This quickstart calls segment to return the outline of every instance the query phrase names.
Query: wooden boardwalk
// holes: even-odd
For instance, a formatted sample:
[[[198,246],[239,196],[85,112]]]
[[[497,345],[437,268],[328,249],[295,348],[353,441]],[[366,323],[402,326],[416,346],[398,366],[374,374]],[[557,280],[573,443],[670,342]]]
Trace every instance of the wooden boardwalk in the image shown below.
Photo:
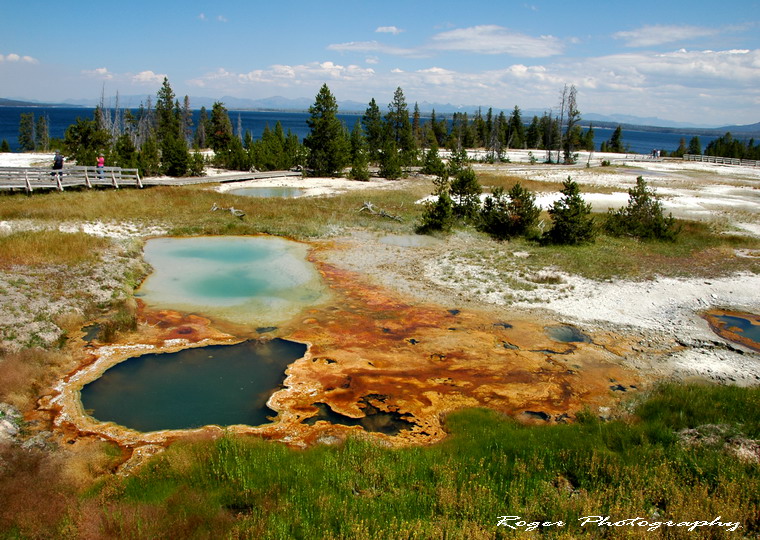
[[[682,157],[686,161],[691,161],[730,165],[751,167],[755,168],[760,167],[760,161],[756,160],[749,160],[716,156],[686,154]]]
[[[110,187],[114,188],[131,187],[142,188],[148,186],[182,186],[198,184],[235,182],[284,177],[300,177],[302,173],[294,171],[242,172],[204,177],[183,177],[179,178],[159,177],[141,178],[137,169],[127,169],[116,167],[105,167],[99,170],[95,167],[65,167],[59,171],[41,167],[0,167],[0,190],[32,192],[36,190],[55,190],[62,191],[67,188],[84,187],[88,188],[101,187]]]
[[[241,172],[210,176],[192,177],[181,177],[177,178],[161,177],[144,178],[142,181],[144,186],[177,186],[199,184],[239,182],[250,180],[259,180],[272,178],[289,177],[301,177],[303,173],[296,171],[269,171],[265,172]]]

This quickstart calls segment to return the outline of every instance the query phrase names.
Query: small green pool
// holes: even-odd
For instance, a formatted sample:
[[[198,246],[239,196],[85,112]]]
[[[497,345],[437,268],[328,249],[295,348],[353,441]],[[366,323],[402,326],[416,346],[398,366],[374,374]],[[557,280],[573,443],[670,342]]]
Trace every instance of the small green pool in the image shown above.
[[[304,196],[305,192],[302,188],[281,186],[283,187],[274,186],[276,187],[254,187],[231,189],[228,194],[258,198],[295,198]]]
[[[290,319],[307,306],[318,303],[325,298],[326,290],[316,269],[307,259],[308,246],[277,237],[220,237],[160,238],[147,240],[144,250],[144,258],[154,269],[136,293],[149,307],[156,309],[170,309],[201,314],[255,327],[276,326]]]

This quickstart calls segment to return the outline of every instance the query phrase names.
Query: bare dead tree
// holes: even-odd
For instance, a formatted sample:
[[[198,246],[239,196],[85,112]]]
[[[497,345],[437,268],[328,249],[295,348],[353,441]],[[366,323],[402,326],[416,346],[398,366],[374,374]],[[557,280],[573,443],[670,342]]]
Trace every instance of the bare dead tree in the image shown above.
[[[559,126],[560,138],[557,150],[557,163],[561,162],[560,161],[560,153],[563,147],[563,132],[564,120],[568,97],[568,87],[566,83],[560,95],[559,112]]]
[[[570,162],[574,161],[573,155],[575,150],[574,129],[580,121],[580,112],[577,107],[577,90],[575,86],[571,84],[567,97],[567,125],[565,133],[564,156],[566,162]]]

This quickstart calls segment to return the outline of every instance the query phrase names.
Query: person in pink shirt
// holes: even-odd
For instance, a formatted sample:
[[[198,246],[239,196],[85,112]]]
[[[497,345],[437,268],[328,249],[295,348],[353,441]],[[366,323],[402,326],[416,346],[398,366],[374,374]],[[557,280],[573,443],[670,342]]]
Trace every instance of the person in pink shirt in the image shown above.
[[[103,179],[104,175],[103,174],[103,170],[105,162],[104,154],[100,154],[97,159],[97,163],[98,177],[99,179]]]

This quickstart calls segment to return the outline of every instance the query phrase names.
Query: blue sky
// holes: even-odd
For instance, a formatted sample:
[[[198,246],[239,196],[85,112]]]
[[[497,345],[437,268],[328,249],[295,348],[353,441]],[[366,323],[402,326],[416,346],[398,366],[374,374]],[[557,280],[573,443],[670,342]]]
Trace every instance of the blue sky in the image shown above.
[[[760,122],[760,0],[667,2],[661,1],[535,1],[364,0],[186,1],[74,2],[0,0],[0,96],[52,101],[99,97],[105,84],[105,95],[155,94],[166,75],[176,94],[217,98],[228,95],[255,99],[275,96],[312,98],[325,82],[339,100],[367,102],[374,97],[381,107],[391,101],[395,87],[402,87],[408,103],[431,102],[527,109],[555,107],[564,84],[576,85],[580,112],[615,113],[710,125],[743,124]]]

